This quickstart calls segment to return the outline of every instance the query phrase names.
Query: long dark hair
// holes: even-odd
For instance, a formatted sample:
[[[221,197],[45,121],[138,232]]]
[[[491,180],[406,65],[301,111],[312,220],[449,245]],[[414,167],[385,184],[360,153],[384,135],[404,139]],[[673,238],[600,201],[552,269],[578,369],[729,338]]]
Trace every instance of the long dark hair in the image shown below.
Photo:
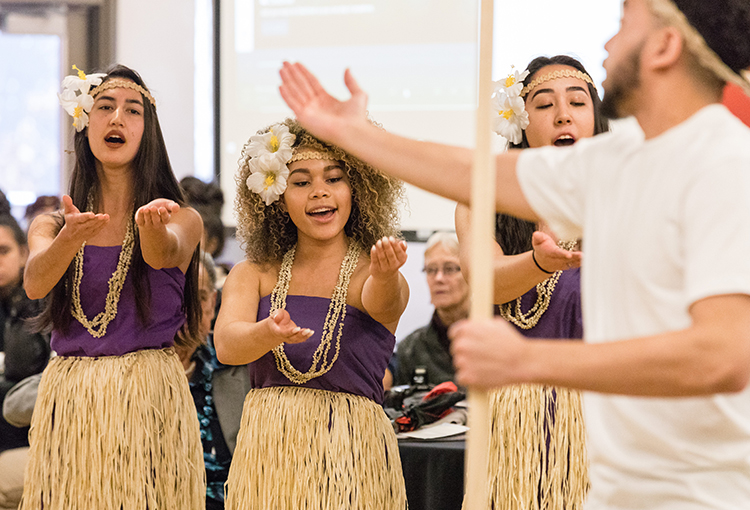
[[[496,214],[496,240],[506,255],[514,255],[526,252],[532,249],[532,235],[538,226],[534,223],[504,214]],[[523,83],[524,86],[528,85],[535,77],[539,70],[550,65],[562,65],[572,67],[584,73],[588,74],[582,63],[575,58],[565,55],[558,55],[551,57],[540,56],[532,60],[527,67],[529,73]],[[594,135],[609,131],[609,121],[601,112],[601,100],[593,84],[587,83],[588,89],[592,100],[594,112]],[[518,144],[510,144],[510,148],[521,149],[529,148],[528,140],[524,129],[522,141]]]
[[[184,206],[185,200],[181,188],[173,173],[155,108],[147,98],[143,98],[144,114],[144,130],[140,145],[132,164],[134,169],[132,187],[134,196],[133,215],[137,209],[157,198],[167,198]],[[93,196],[96,211],[100,187],[96,166],[96,159],[90,148],[87,128],[75,134],[74,143],[76,160],[70,182],[69,193],[75,206],[81,211],[86,210],[89,196]],[[40,317],[39,326],[53,328],[64,332],[68,331],[72,320],[71,310],[74,264],[71,263],[66,273],[55,286],[48,296],[45,309]],[[134,287],[137,315],[144,328],[150,321],[150,283],[147,277],[147,265],[142,256],[138,228],[135,232],[135,243],[130,271]],[[183,304],[187,319],[188,332],[193,339],[197,338],[201,311],[198,288],[198,271],[199,249],[197,246],[186,274]],[[114,65],[107,72],[104,82],[115,77],[130,80],[148,90],[140,75],[136,71],[121,65]],[[64,217],[58,213],[60,229],[64,223]]]

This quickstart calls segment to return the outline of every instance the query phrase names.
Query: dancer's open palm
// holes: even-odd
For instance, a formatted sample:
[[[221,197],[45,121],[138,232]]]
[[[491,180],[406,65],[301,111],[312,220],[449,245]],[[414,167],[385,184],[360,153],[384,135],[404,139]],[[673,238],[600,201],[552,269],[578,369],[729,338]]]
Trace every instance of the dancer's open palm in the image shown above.
[[[278,309],[269,317],[268,324],[271,335],[279,339],[279,343],[301,343],[308,339],[315,332],[307,328],[300,328],[291,318],[289,313],[283,309]]]
[[[96,214],[92,212],[82,212],[74,205],[70,196],[64,195],[62,199],[65,222],[64,228],[61,230],[61,234],[81,242],[84,242],[98,234],[105,226],[109,220],[109,214]]]
[[[139,208],[136,212],[135,219],[136,223],[140,228],[155,229],[160,229],[165,227],[170,221],[173,214],[180,210],[180,205],[170,199],[158,198]]]
[[[582,259],[582,253],[579,251],[569,251],[559,246],[556,240],[547,233],[542,231],[533,232],[532,243],[535,257],[539,265],[546,270],[551,272],[573,268],[580,267]]]
[[[283,98],[301,124],[314,135],[325,140],[335,142],[341,134],[346,132],[349,126],[358,122],[366,121],[367,95],[359,86],[348,69],[344,73],[344,81],[352,97],[346,101],[340,101],[329,94],[321,85],[315,76],[301,64],[285,62],[280,72],[283,84],[278,88]]]
[[[376,278],[387,278],[392,276],[403,266],[406,261],[407,257],[406,251],[407,247],[406,243],[391,237],[384,237],[376,242],[371,249],[370,275]]]

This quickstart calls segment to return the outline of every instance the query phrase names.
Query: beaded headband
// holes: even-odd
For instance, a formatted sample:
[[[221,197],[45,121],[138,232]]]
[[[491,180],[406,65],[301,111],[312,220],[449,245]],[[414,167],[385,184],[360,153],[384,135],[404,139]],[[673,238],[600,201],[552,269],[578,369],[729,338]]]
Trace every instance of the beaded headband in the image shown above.
[[[520,97],[524,97],[534,90],[538,86],[543,83],[554,80],[564,78],[576,78],[586,82],[591,85],[592,85],[596,91],[596,87],[593,81],[589,75],[579,70],[565,69],[551,72],[544,75],[533,80],[521,90]]]
[[[295,150],[292,157],[287,163],[287,165],[297,161],[308,160],[335,160],[339,159],[332,153],[324,150],[313,149],[309,147],[302,148]]]
[[[155,107],[155,100],[151,94],[148,91],[138,84],[126,79],[114,78],[104,82],[96,87],[91,92],[91,96],[94,97],[105,90],[116,88],[126,88],[134,90],[138,92],[150,101],[149,102]]]
[[[684,37],[687,50],[697,59],[700,65],[711,72],[721,80],[735,84],[742,88],[746,95],[750,95],[750,73],[746,70],[738,72],[733,71],[709,45],[704,38],[691,23],[675,3],[670,0],[649,0],[650,7],[653,14],[668,25],[677,28]]]

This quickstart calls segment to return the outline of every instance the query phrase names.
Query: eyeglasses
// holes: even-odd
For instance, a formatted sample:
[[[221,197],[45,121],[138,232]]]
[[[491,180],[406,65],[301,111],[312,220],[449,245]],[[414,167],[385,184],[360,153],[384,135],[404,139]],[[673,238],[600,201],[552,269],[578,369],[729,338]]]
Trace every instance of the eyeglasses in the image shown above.
[[[429,277],[436,277],[439,272],[442,272],[444,276],[448,277],[452,276],[461,271],[460,265],[452,264],[446,264],[441,267],[437,266],[426,266],[421,270]]]

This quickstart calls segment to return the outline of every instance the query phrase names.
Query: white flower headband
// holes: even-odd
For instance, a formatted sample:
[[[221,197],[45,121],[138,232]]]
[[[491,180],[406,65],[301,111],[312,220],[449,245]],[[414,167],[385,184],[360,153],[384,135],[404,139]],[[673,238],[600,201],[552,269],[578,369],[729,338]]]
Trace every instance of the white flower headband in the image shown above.
[[[92,86],[96,86],[101,83],[106,74],[102,73],[87,75],[74,65],[71,68],[78,71],[77,76],[73,75],[65,77],[62,83],[63,91],[58,96],[61,105],[66,112],[74,118],[73,125],[78,132],[82,131],[88,124],[88,115],[94,103],[93,97],[89,92]]]
[[[297,161],[306,160],[337,160],[336,155],[330,151],[307,146],[302,146],[292,149],[296,136],[290,133],[288,127],[283,124],[275,124],[264,134],[251,136],[248,142],[243,148],[241,160],[241,166],[247,166],[251,172],[246,180],[246,184],[249,190],[260,195],[267,206],[278,200],[285,191],[287,186],[287,179],[290,172],[287,165]]]
[[[249,166],[251,173],[247,179],[246,184],[249,190],[259,194],[267,206],[279,199],[286,189],[289,172],[287,164],[292,157],[292,145],[296,139],[295,135],[290,133],[288,127],[282,124],[274,124],[267,133],[251,136],[247,144],[243,147],[242,156],[242,161]]]
[[[525,110],[525,104],[521,92],[523,88],[523,81],[528,75],[530,71],[526,70],[520,73],[516,70],[504,80],[497,81],[491,98],[493,110],[498,114],[493,121],[493,131],[513,144],[519,144],[522,139],[522,132],[529,125],[528,114]]]
[[[136,83],[126,79],[114,78],[102,83],[102,79],[108,75],[104,73],[99,73],[87,75],[73,64],[72,69],[76,70],[78,74],[65,77],[62,83],[63,91],[58,97],[61,105],[67,113],[74,118],[74,126],[79,133],[88,125],[89,120],[88,115],[94,103],[94,97],[104,90],[115,88],[129,88],[139,92],[155,107],[155,100],[149,92]],[[96,88],[91,89],[92,85]]]

